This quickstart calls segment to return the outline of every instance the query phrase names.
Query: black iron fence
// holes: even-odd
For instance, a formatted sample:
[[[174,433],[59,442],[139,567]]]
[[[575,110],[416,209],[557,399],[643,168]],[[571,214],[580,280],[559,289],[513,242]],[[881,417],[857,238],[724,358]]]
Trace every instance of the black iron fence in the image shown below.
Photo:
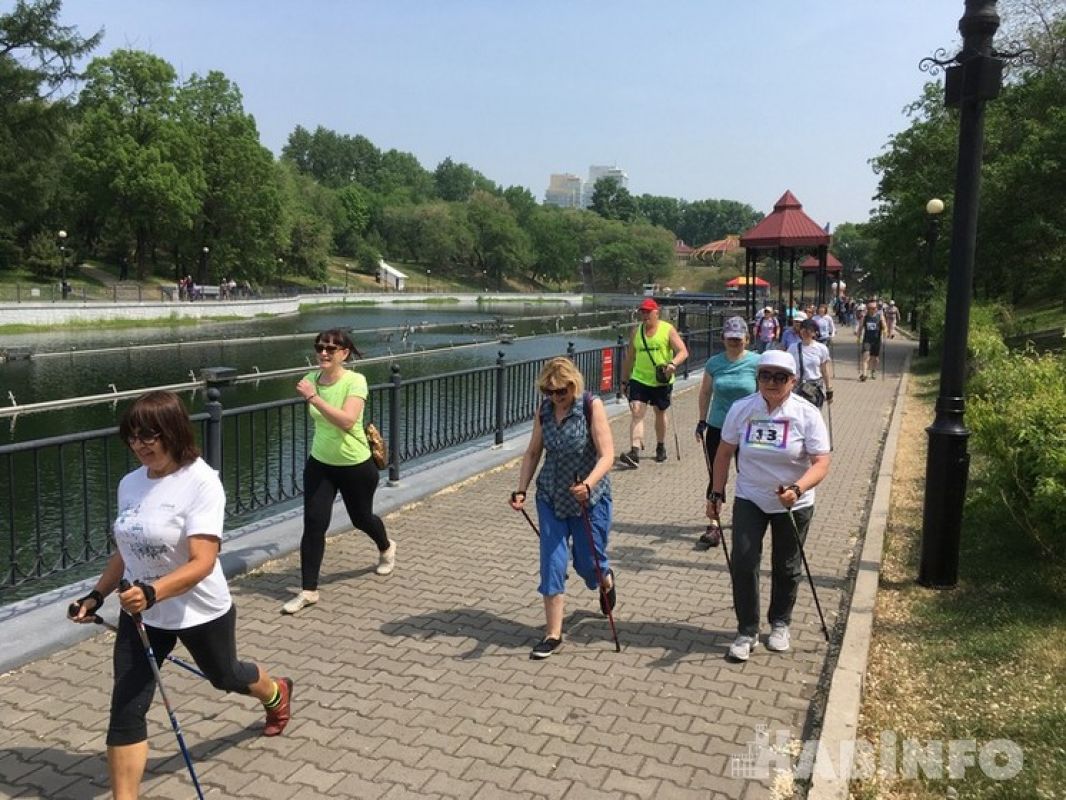
[[[0,446],[0,603],[64,584],[88,574],[88,567],[112,553],[111,534],[118,481],[137,464],[115,427]],[[389,446],[388,480],[398,482],[406,468],[456,446],[490,438],[499,445],[510,428],[532,421],[540,402],[535,378],[549,356],[509,364],[501,350],[493,365],[452,373],[406,380],[394,363],[389,381],[371,386],[364,419],[376,423]],[[205,460],[219,471],[227,496],[227,527],[238,526],[277,512],[302,496],[303,473],[312,431],[304,402],[297,398],[227,409],[223,407],[224,387],[209,384],[204,410],[190,416],[199,430]],[[576,351],[571,343],[567,352],[585,376],[587,390],[621,398],[620,376],[625,344],[621,335],[613,346]],[[700,369],[716,341],[710,314],[705,319],[691,313],[677,320],[691,353],[685,369]],[[690,321],[700,326],[686,331]]]

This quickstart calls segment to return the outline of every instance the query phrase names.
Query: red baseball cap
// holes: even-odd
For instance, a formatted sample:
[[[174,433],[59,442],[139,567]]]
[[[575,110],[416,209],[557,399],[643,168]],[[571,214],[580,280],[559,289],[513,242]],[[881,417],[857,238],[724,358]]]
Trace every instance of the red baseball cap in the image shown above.
[[[652,298],[645,298],[639,307],[639,311],[650,311],[659,310],[659,306],[657,302]]]

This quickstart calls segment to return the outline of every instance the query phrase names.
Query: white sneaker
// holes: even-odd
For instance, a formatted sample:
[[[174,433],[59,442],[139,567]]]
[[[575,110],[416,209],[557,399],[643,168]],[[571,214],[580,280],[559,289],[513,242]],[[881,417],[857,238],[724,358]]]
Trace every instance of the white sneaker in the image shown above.
[[[395,541],[391,541],[387,550],[380,552],[378,564],[375,569],[375,574],[384,576],[392,573],[395,567],[396,550],[397,548]]]
[[[758,636],[749,636],[741,634],[736,639],[729,649],[728,654],[730,658],[742,662],[747,661],[751,653],[758,645]]]
[[[786,623],[780,622],[776,622],[772,624],[772,629],[766,644],[768,650],[776,652],[787,652],[790,648],[790,634],[789,627]]]
[[[305,607],[311,605],[316,604],[319,600],[319,591],[314,591],[302,590],[293,598],[282,606],[282,612],[286,614],[295,614]]]

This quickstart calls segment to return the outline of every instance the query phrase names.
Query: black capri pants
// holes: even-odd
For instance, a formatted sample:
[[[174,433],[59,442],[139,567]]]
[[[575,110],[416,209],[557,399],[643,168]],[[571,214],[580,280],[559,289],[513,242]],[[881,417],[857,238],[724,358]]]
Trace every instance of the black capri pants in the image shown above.
[[[179,639],[186,648],[196,664],[216,689],[248,695],[249,687],[259,679],[259,668],[255,663],[238,661],[236,649],[236,607],[232,603],[228,612],[214,620],[182,630],[170,630],[144,625],[159,666],[170,653]],[[147,739],[146,716],[154,695],[155,680],[134,622],[128,614],[122,613],[119,620],[118,631],[113,653],[114,681],[109,725],[106,742],[107,746],[121,746],[139,743]]]
[[[325,535],[331,519],[333,503],[339,490],[353,527],[363,531],[372,539],[380,552],[387,550],[390,544],[383,521],[373,513],[373,500],[381,475],[372,459],[351,466],[335,466],[325,464],[309,456],[304,471],[304,529],[301,541],[301,557],[302,589],[309,591],[317,590],[325,546]]]

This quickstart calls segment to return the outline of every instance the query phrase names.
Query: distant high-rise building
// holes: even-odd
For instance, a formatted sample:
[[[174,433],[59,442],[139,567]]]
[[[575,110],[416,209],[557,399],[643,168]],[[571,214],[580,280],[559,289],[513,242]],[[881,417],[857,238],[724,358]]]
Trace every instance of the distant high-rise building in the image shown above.
[[[613,178],[621,188],[628,188],[628,175],[623,169],[616,166],[590,165],[588,173],[588,179],[584,186],[582,196],[582,207],[587,208],[591,206],[593,194],[596,182],[603,178]]]
[[[549,186],[545,194],[545,204],[566,208],[581,208],[582,194],[582,181],[579,176],[568,174],[551,174]]]

